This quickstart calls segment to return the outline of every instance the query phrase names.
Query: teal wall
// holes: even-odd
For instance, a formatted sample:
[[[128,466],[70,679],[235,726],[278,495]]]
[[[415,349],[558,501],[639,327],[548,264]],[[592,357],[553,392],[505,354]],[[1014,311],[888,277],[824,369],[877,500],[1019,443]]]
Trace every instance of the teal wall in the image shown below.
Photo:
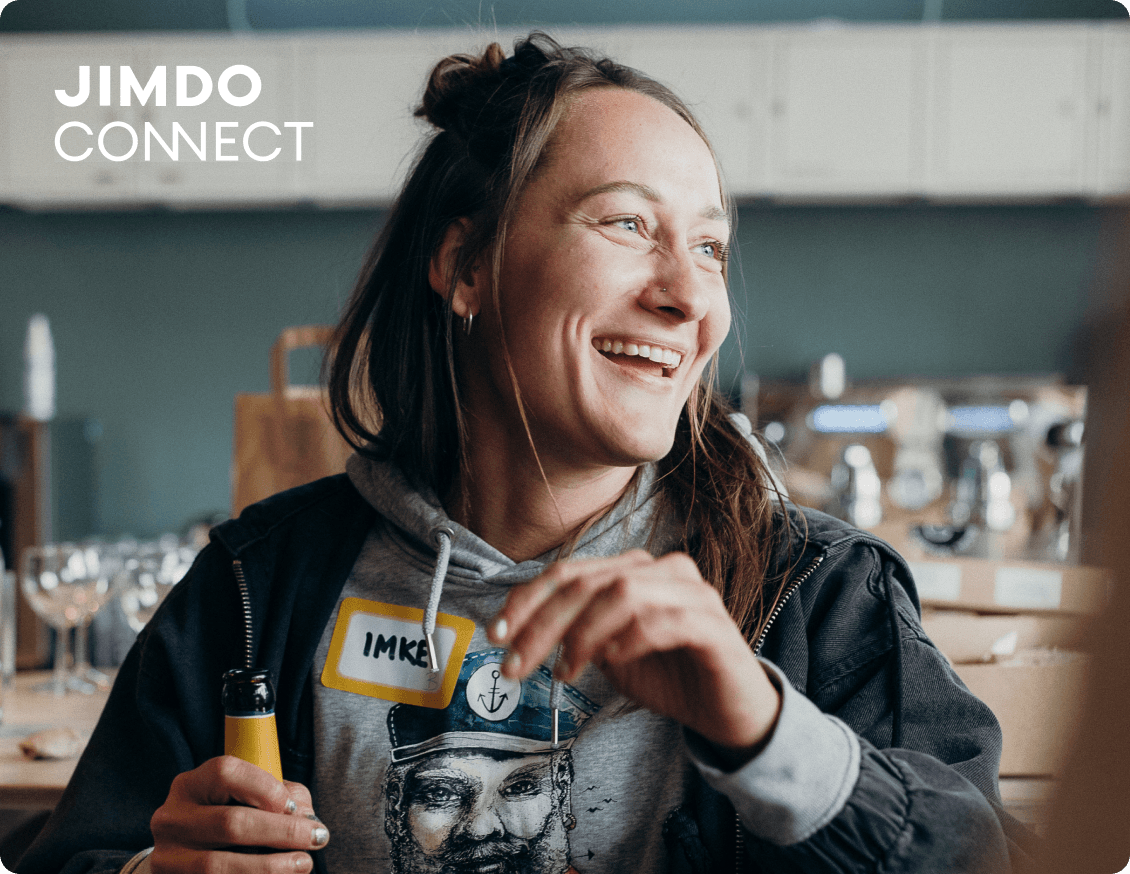
[[[233,398],[237,392],[267,390],[267,350],[282,326],[333,321],[384,213],[373,211],[31,213],[0,210],[0,410],[18,410],[22,402],[22,346],[27,317],[38,311],[51,317],[59,369],[56,486],[60,533],[148,536],[228,507]],[[1102,256],[1106,215],[1097,208],[1077,204],[1033,207],[747,207],[740,210],[733,280],[738,328],[725,350],[724,379],[730,383],[743,367],[766,378],[799,376],[813,359],[832,350],[843,354],[854,377],[1048,372],[1066,369]],[[821,18],[867,21],[1070,19],[1127,18],[1126,10],[1113,0],[719,0],[707,4],[673,0],[450,0],[421,4],[394,0],[15,0],[0,14],[0,32],[273,29],[312,27],[407,27],[691,22],[696,23],[799,21]]]
[[[1074,365],[1072,346],[1089,301],[1100,260],[1106,256],[1105,229],[1111,224],[1102,210],[1080,204],[1036,207],[770,207],[741,209],[738,218],[739,270],[732,279],[739,301],[739,332],[746,369],[768,377],[803,377],[812,361],[833,350],[845,356],[851,377],[865,378],[901,375],[956,376],[984,373],[1064,372]],[[733,353],[727,359],[729,373],[739,366]]]
[[[268,389],[268,349],[282,326],[333,321],[383,215],[375,212],[33,214],[5,210],[0,216],[0,409],[17,410],[22,404],[22,345],[27,318],[35,311],[49,316],[56,346],[59,418],[92,417],[102,428],[93,428],[98,490],[94,527],[109,536],[127,532],[142,536],[180,527],[189,518],[228,508],[233,399],[236,392]],[[57,502],[66,502],[68,482],[60,481]]]
[[[22,396],[21,344],[28,316],[40,310],[51,320],[57,350],[59,419],[92,418],[93,473],[58,481],[59,503],[85,504],[85,496],[67,491],[97,483],[91,528],[106,534],[150,535],[228,506],[233,397],[238,392],[268,389],[267,353],[282,326],[333,321],[384,215],[378,211],[34,214],[0,211],[0,409],[18,410]],[[1106,214],[1095,207],[746,207],[739,211],[737,256],[732,277],[744,366],[766,378],[800,376],[812,360],[832,350],[842,353],[854,377],[1050,372],[1067,369],[1103,247]],[[723,377],[731,381],[740,366],[736,342],[729,343]],[[315,361],[296,362],[295,372],[316,373]]]

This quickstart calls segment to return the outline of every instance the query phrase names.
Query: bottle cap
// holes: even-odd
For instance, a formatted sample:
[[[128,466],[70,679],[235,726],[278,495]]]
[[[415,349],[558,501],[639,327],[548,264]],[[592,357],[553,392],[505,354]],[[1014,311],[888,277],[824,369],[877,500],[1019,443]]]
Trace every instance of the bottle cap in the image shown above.
[[[275,703],[275,695],[269,671],[253,669],[235,669],[224,673],[223,681],[222,701],[225,715],[234,717],[273,714]]]

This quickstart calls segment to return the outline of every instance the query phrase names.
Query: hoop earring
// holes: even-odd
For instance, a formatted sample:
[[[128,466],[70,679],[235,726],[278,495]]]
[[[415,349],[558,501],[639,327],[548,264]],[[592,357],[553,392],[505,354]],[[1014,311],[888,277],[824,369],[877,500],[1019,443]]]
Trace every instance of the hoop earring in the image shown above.
[[[465,335],[470,336],[472,329],[474,314],[469,310],[467,315],[463,319],[463,328]]]
[[[575,828],[577,824],[577,821],[574,815],[570,811],[570,813],[566,815],[564,823],[567,830],[571,830]]]

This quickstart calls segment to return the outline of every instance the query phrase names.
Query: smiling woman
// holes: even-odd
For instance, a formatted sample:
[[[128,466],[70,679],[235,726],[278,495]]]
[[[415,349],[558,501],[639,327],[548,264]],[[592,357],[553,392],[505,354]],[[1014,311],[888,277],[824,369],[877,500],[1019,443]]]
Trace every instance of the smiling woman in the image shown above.
[[[621,493],[647,440],[651,460],[662,458],[670,486],[661,496],[701,539],[698,559],[750,636],[767,613],[760,586],[729,586],[727,580],[762,579],[770,553],[771,495],[741,485],[766,476],[759,454],[730,425],[727,412],[712,395],[714,352],[729,328],[725,280],[729,215],[710,147],[691,113],[669,90],[629,68],[577,52],[564,54],[535,38],[508,59],[496,45],[479,57],[452,56],[435,67],[419,113],[440,129],[423,152],[373,252],[341,328],[329,384],[338,425],[362,453],[394,461],[444,498],[457,521],[466,522],[511,558],[535,556],[577,534]],[[644,389],[645,374],[658,368],[628,359],[657,344],[681,360],[659,385]],[[573,317],[559,309],[553,335],[519,323],[560,300],[572,289]],[[597,340],[623,344],[610,369],[580,348]],[[593,390],[616,374],[639,377],[623,397]],[[567,489],[542,480],[559,461],[576,471]],[[571,452],[577,440],[620,465],[587,467],[586,452]],[[507,487],[506,500],[472,500],[475,484]],[[607,123],[626,108],[636,113],[642,127]],[[537,475],[532,488],[508,471],[513,463]],[[675,402],[659,406],[645,393],[661,391]],[[671,463],[691,456],[693,447],[699,468]],[[362,365],[373,378],[359,384],[353,376]],[[712,297],[698,328],[704,290]],[[635,449],[609,436],[631,434]],[[552,244],[564,257],[543,258]],[[573,485],[587,484],[577,503]],[[651,175],[636,178],[642,160]],[[474,331],[453,330],[459,319]]]
[[[884,542],[784,499],[767,473],[758,439],[712,392],[714,359],[731,321],[726,285],[730,215],[711,148],[689,110],[670,91],[636,71],[534,34],[507,57],[499,46],[439,62],[417,113],[435,126],[366,264],[338,331],[328,371],[335,421],[357,450],[345,474],[276,496],[220,527],[193,570],[138,639],[67,797],[19,872],[140,870],[477,872],[952,871],[1004,872],[1024,865],[1026,834],[1001,808],[996,776],[1001,737],[992,713],[963,687],[921,630],[915,587],[905,564]],[[274,675],[284,783],[240,760],[221,755],[218,682],[244,652]]]
[[[660,460],[670,451],[678,419],[728,330],[730,319],[721,255],[728,229],[712,157],[703,139],[672,111],[650,97],[620,89],[592,89],[575,97],[555,132],[547,155],[520,197],[505,242],[505,252],[497,284],[483,264],[454,277],[451,305],[456,314],[481,313],[481,331],[459,343],[457,358],[471,446],[492,446],[487,459],[471,453],[468,486],[497,480],[496,475],[520,463],[536,478],[536,462],[550,479],[612,469],[617,475],[601,476],[604,504],[619,498],[638,464]],[[516,559],[535,556],[559,543],[536,541],[502,550]],[[449,269],[440,268],[435,291],[447,294]],[[622,345],[620,355],[597,350],[596,342]],[[512,519],[498,518],[498,532],[517,532]],[[449,248],[442,245],[437,257],[455,263]],[[665,357],[680,357],[679,368],[665,366]],[[497,470],[476,470],[481,464],[494,464]]]

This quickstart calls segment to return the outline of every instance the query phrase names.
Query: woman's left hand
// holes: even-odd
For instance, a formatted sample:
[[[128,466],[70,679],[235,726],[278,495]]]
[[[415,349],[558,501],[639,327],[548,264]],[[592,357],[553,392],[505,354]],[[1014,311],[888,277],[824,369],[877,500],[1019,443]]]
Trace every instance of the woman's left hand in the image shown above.
[[[733,753],[733,761],[747,761],[767,739],[779,712],[780,697],[713,587],[704,581],[692,559],[684,553],[671,553],[657,559],[640,549],[615,557],[557,562],[529,583],[514,588],[489,631],[491,640],[511,650],[502,672],[512,679],[522,678],[544,661],[559,643],[564,646],[553,673],[564,682],[572,681],[590,661],[599,667],[622,694],[653,711],[672,718]]]

